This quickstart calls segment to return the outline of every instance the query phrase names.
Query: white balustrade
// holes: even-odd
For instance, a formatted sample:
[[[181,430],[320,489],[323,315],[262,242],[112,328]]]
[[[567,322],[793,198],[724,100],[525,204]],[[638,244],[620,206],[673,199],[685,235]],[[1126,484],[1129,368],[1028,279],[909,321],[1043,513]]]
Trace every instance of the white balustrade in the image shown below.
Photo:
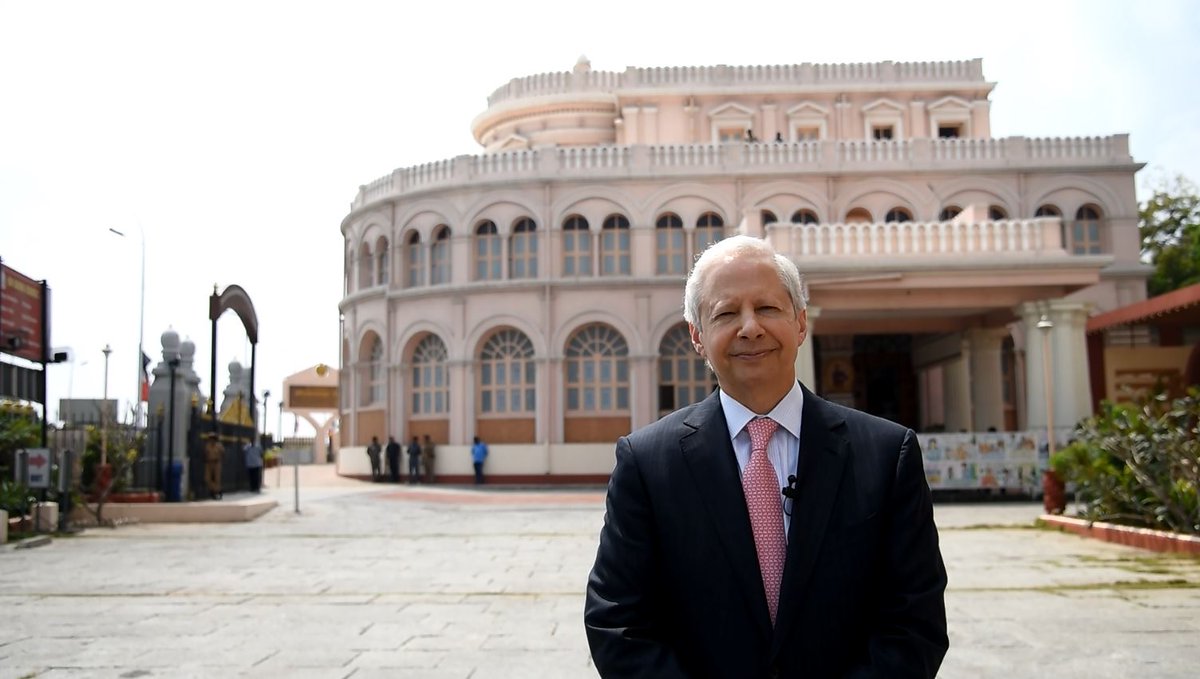
[[[698,177],[769,173],[788,174],[815,174],[875,170],[955,170],[967,164],[976,169],[999,169],[1057,167],[1067,164],[1104,166],[1122,162],[1132,163],[1125,134],[1108,137],[1037,139],[1014,137],[999,139],[938,139],[846,141],[834,140],[787,143],[671,144],[647,146],[596,146],[558,147],[466,156],[400,169],[361,187],[352,205],[354,210],[380,200],[448,185],[468,186],[474,182],[505,181],[514,175],[535,179],[550,178],[565,170],[576,176],[610,176],[614,169],[624,170],[629,178],[649,177],[668,168],[673,175],[694,174]]]
[[[976,222],[916,222],[805,224],[772,224],[769,228],[773,231],[789,229],[787,240],[793,249],[789,254],[797,258],[823,256],[855,257],[860,256],[886,256],[893,257],[921,255],[930,256],[975,254],[990,255],[1039,253],[1049,251],[1062,254],[1062,248],[1056,237],[1058,219],[1031,219]]]

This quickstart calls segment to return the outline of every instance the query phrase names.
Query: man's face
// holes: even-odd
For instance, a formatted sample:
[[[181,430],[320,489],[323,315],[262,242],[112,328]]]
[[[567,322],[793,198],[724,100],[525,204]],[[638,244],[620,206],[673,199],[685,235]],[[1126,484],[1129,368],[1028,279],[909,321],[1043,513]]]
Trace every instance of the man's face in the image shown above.
[[[702,329],[690,326],[692,340],[696,349],[710,364],[722,389],[739,402],[752,408],[759,406],[769,409],[785,395],[795,381],[795,362],[798,349],[806,335],[806,311],[797,313],[772,261],[759,254],[742,254],[729,261],[714,264],[701,294],[700,317]]]

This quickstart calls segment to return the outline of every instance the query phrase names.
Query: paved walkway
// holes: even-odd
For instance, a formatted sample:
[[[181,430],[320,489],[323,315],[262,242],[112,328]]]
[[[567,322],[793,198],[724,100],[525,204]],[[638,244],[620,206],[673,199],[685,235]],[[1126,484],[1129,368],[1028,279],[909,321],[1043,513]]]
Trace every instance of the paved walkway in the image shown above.
[[[294,513],[290,468],[266,474],[279,507],[253,523],[127,526],[93,530],[34,549],[0,548],[0,679],[79,677],[276,677],[325,679],[395,677],[464,679],[593,677],[581,624],[582,593],[603,515],[603,493],[596,489],[518,489],[388,486],[333,478],[327,466],[303,468],[299,513]],[[1040,508],[1027,504],[938,505],[936,512],[950,576],[949,603],[951,649],[940,676],[950,679],[1194,678],[1200,660],[1200,560],[1166,557],[1030,527]]]

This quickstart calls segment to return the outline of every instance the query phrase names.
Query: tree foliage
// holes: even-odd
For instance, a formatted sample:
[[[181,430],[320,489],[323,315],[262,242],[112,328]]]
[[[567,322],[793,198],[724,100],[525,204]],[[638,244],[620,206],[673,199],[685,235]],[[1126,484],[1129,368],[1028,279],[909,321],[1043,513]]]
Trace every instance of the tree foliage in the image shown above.
[[[1176,176],[1173,181],[1159,180],[1151,197],[1139,209],[1139,226],[1143,256],[1156,267],[1148,285],[1149,295],[1157,295],[1200,282],[1200,196],[1195,185],[1183,176]]]

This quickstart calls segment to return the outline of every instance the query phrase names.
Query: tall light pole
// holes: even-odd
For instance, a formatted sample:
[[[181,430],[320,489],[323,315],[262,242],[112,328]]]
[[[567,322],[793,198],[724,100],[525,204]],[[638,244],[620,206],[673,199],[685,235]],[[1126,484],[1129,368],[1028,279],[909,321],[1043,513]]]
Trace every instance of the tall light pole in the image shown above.
[[[100,464],[103,466],[107,464],[107,423],[108,371],[109,357],[112,352],[110,345],[106,344],[102,352],[104,356],[104,376],[103,399],[101,405],[101,455]]]
[[[1043,314],[1036,326],[1042,335],[1043,353],[1042,359],[1047,421],[1048,454],[1052,457],[1055,453],[1053,395],[1053,388],[1051,363],[1052,359],[1051,352],[1050,333],[1054,326],[1053,322],[1049,320],[1047,316]]]
[[[144,333],[145,279],[145,242],[144,231],[138,223],[141,251],[140,293],[138,353],[135,360],[137,367],[137,388],[135,394],[135,427],[142,426],[143,415],[142,396],[142,382],[144,375],[143,359],[144,353]],[[123,238],[127,237],[124,233],[110,226],[109,231]]]
[[[271,394],[270,390],[264,390],[263,397],[263,407],[261,416],[262,420],[262,434],[265,438],[267,431],[267,425],[269,409],[268,408],[269,398]]]

